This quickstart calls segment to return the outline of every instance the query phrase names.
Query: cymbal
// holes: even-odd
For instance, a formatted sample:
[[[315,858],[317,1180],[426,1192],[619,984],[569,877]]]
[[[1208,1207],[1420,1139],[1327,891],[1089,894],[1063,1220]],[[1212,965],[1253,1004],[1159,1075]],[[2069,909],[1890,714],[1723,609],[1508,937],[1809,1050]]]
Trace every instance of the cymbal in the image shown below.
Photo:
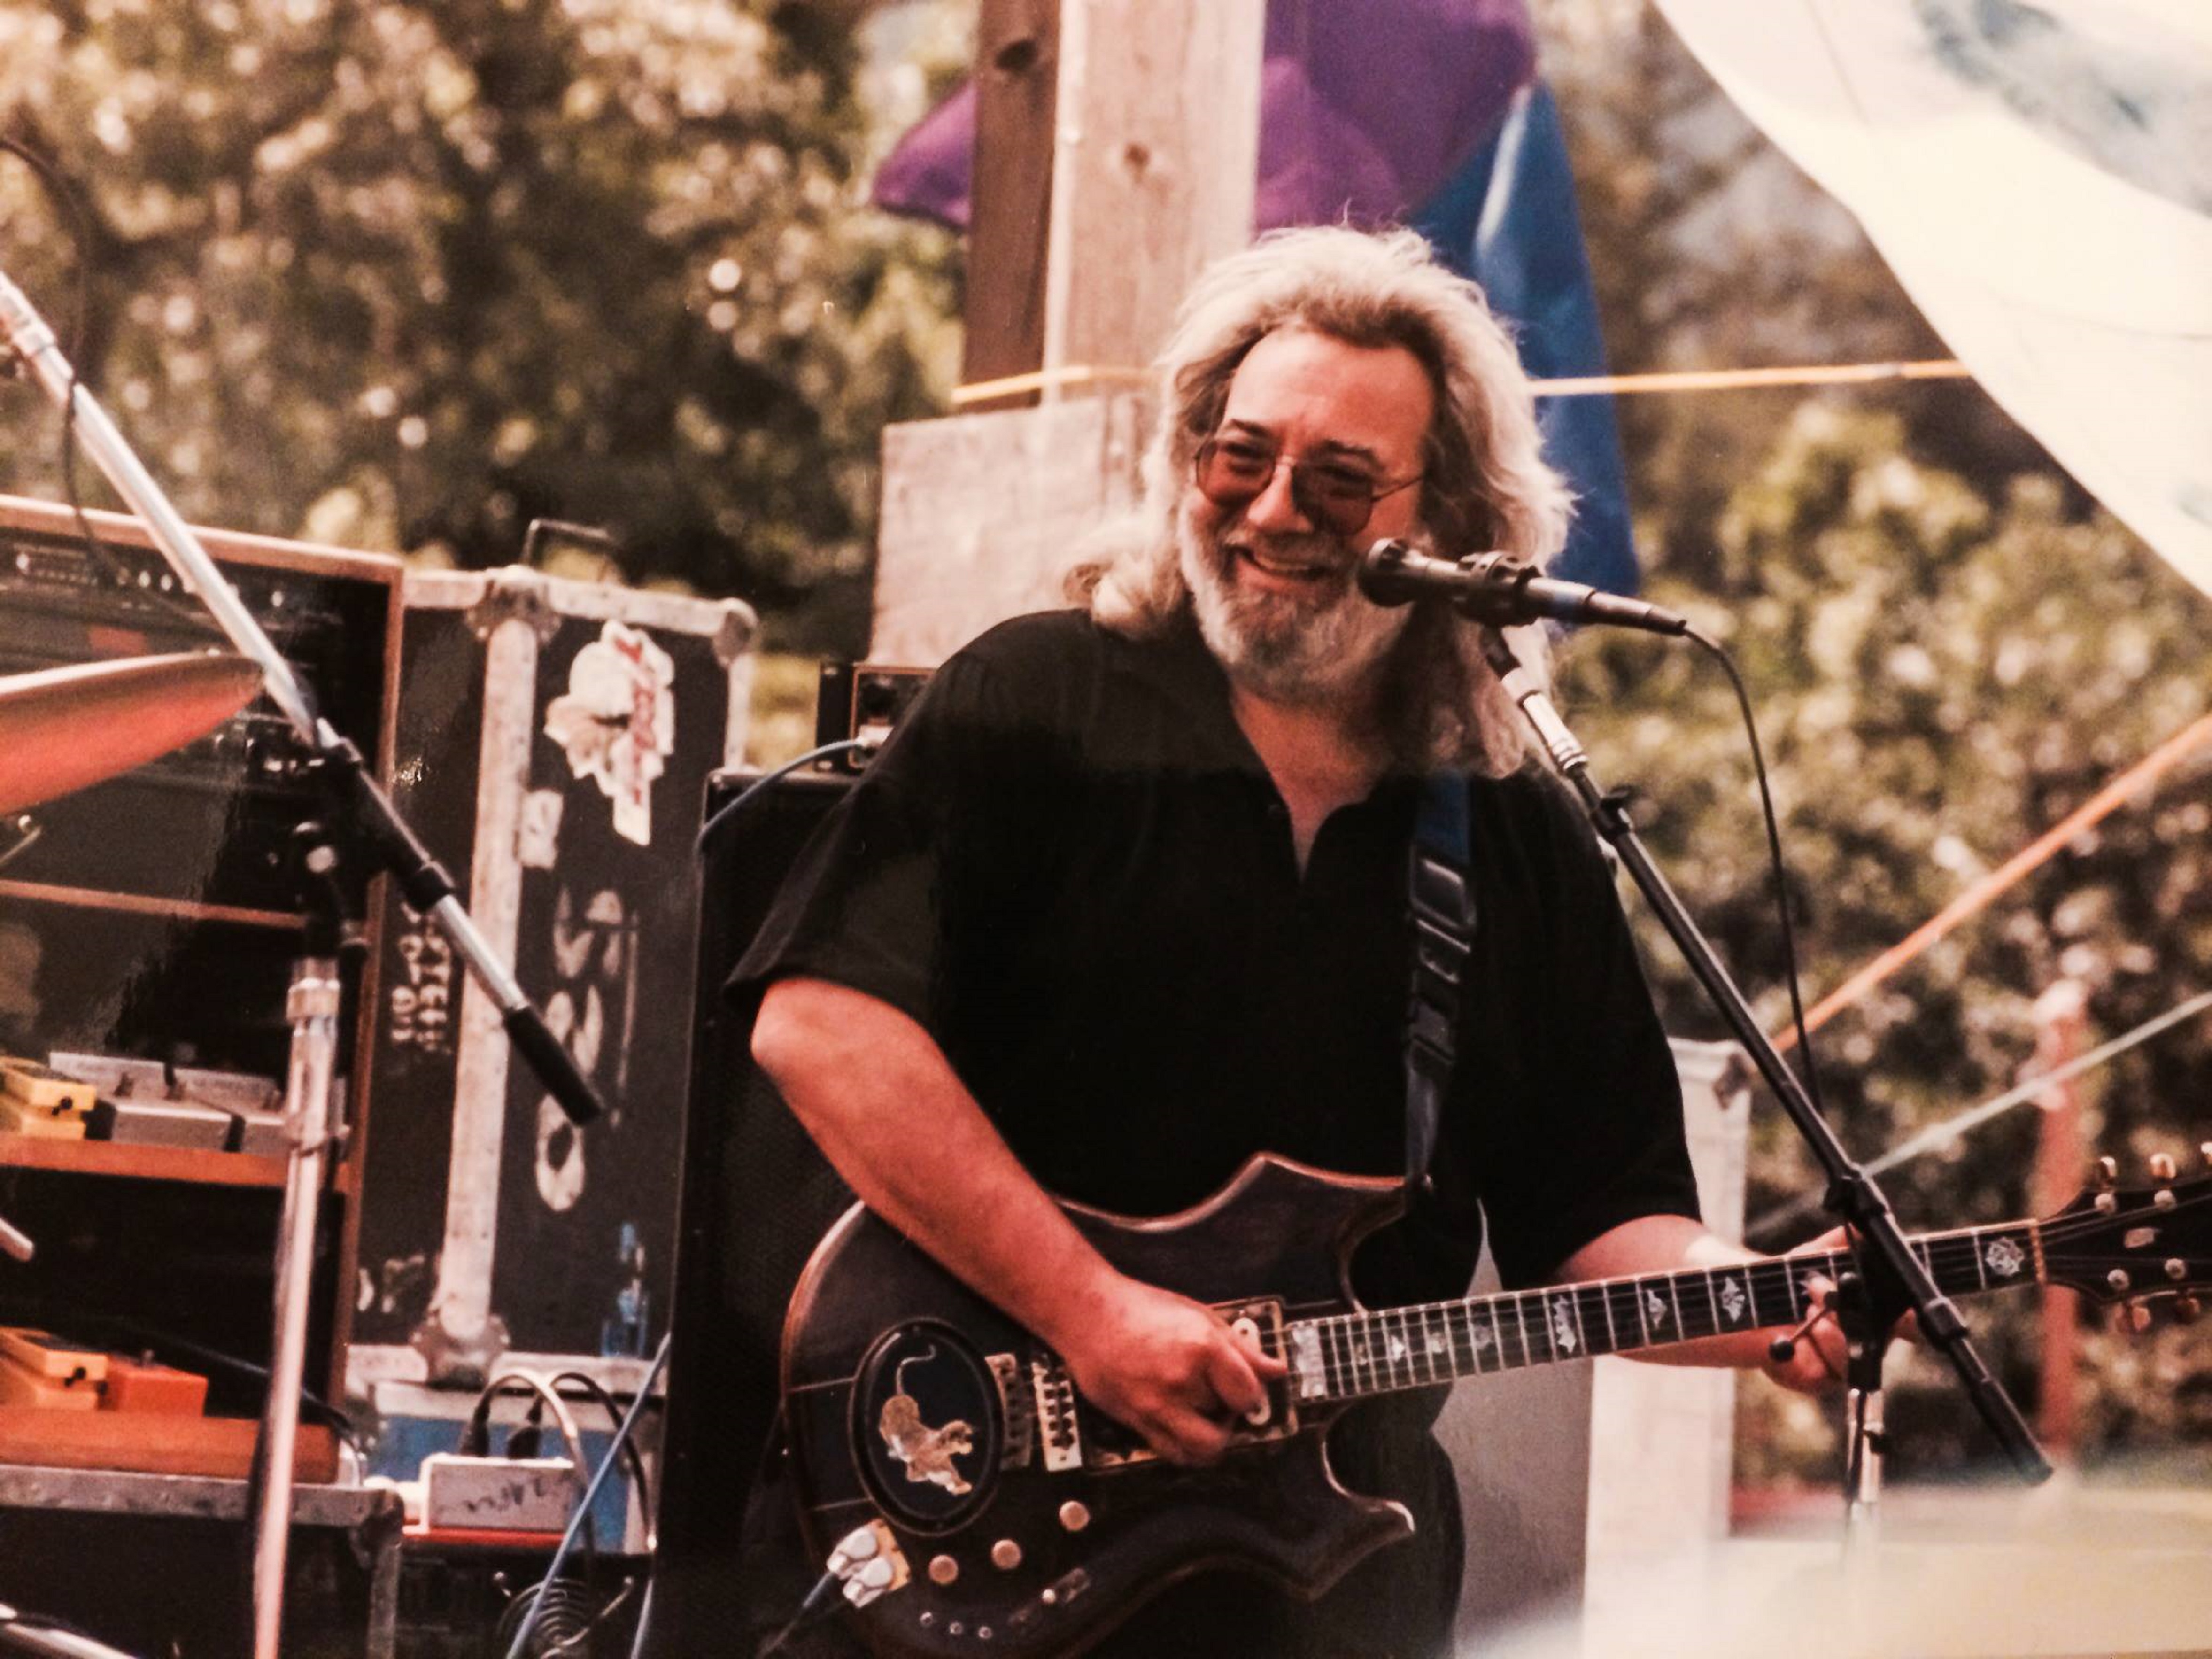
[[[87,664],[0,678],[0,812],[9,812],[64,794],[131,769],[207,733],[246,704],[262,687],[263,670],[246,657],[226,654],[180,653]]]

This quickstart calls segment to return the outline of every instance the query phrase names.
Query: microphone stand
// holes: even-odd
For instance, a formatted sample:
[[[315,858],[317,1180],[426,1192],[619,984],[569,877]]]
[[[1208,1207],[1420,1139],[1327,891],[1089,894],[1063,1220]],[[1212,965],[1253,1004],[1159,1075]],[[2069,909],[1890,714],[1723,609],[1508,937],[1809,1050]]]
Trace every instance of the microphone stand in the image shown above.
[[[55,334],[18,287],[0,271],[0,334],[74,424],[78,440],[124,500],[137,512],[187,589],[198,596],[238,650],[262,668],[266,693],[313,755],[343,839],[364,849],[373,863],[393,874],[410,905],[439,927],[499,1008],[508,1038],[574,1124],[582,1126],[601,1113],[595,1091],[459,902],[453,880],[407,825],[354,744],[319,714],[305,686],[61,353]],[[267,1472],[258,1505],[253,1575],[254,1659],[277,1659],[295,1437],[299,1413],[297,1360],[302,1352],[313,1264],[313,1192],[295,1206],[295,1189],[319,1183],[328,1122],[328,1083],[337,1032],[335,962],[312,943],[295,971],[287,1010],[295,1034],[288,1080],[287,1131],[293,1143],[277,1257],[272,1357],[293,1369],[289,1388],[272,1372],[255,1462]]]
[[[1954,1304],[1939,1291],[1900,1231],[1887,1200],[1869,1172],[1849,1156],[1754,1018],[1746,1000],[1638,836],[1620,793],[1601,789],[1591,776],[1588,756],[1551,702],[1541,680],[1519,659],[1496,626],[1483,629],[1484,656],[1557,769],[1579,796],[1596,830],[1613,847],[1722,1017],[1817,1158],[1828,1181],[1824,1206],[1847,1224],[1856,1272],[1844,1274],[1834,1303],[1848,1347],[1845,1555],[1863,1564],[1875,1537],[1884,1441],[1881,1384],[1883,1359],[1895,1321],[1908,1309],[1917,1312],[1923,1337],[1952,1364],[1971,1402],[2018,1473],[2033,1484],[2053,1473],[2016,1406],[1981,1361]]]

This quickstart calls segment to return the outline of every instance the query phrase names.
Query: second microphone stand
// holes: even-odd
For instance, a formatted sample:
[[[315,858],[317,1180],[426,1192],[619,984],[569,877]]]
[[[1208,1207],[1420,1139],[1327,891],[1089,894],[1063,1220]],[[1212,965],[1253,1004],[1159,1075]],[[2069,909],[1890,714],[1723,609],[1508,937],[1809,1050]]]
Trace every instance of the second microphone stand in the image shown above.
[[[1917,1315],[1922,1336],[1951,1364],[1976,1411],[2024,1480],[2040,1482],[2052,1472],[2018,1408],[1984,1365],[1954,1304],[1938,1290],[1903,1235],[1885,1195],[1867,1170],[1851,1159],[1757,1022],[1743,996],[1638,837],[1619,794],[1602,789],[1591,775],[1588,756],[1551,702],[1542,680],[1522,663],[1495,626],[1483,630],[1485,657],[1561,775],[1577,793],[1598,833],[1612,846],[1710,999],[1816,1158],[1827,1181],[1825,1207],[1847,1224],[1857,1270],[1837,1297],[1838,1313],[1849,1348],[1846,1546],[1856,1551],[1872,1539],[1883,1448],[1880,1382],[1883,1356],[1896,1320],[1909,1309]]]

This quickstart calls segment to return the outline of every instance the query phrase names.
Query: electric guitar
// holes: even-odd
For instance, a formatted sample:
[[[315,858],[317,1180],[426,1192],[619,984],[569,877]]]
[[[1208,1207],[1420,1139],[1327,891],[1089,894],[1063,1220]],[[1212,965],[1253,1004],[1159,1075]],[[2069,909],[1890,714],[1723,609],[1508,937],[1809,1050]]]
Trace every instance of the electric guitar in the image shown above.
[[[1365,1556],[1413,1531],[1401,1504],[1348,1493],[1329,1470],[1322,1431],[1349,1402],[1494,1371],[1800,1322],[1811,1310],[1809,1284],[1850,1266],[1840,1250],[1370,1311],[1350,1296],[1345,1267],[1357,1243],[1398,1212],[1398,1182],[1334,1176],[1262,1154],[1206,1203],[1172,1217],[1137,1220],[1069,1205],[1073,1222],[1120,1270],[1212,1305],[1289,1368],[1216,1464],[1192,1469],[1165,1463],[1076,1392],[1060,1360],[862,1206],[848,1211],[819,1245],[797,1288],[783,1333],[782,1391],[808,1542],[847,1577],[848,1618],[872,1651],[913,1659],[1070,1654],[1091,1644],[1164,1583],[1205,1566],[1235,1564],[1314,1597]],[[2212,1176],[2180,1182],[2162,1158],[2148,1188],[2119,1189],[2106,1159],[2097,1184],[2051,1218],[1933,1233],[1911,1242],[1938,1287],[1952,1296],[2052,1281],[2101,1301],[2197,1294],[2212,1277]]]

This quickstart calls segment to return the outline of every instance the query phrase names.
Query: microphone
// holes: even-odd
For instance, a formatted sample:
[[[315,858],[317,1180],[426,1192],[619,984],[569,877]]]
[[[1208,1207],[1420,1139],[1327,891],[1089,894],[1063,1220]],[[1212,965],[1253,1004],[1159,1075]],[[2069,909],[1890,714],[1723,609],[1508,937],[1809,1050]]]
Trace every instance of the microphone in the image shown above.
[[[1394,538],[1374,542],[1358,562],[1357,579],[1360,592],[1376,605],[1389,606],[1431,597],[1444,599],[1466,617],[1494,626],[1514,626],[1546,619],[1569,623],[1600,623],[1678,635],[1689,631],[1689,620],[1662,607],[1610,594],[1587,585],[1550,579],[1503,552],[1476,553],[1455,562],[1426,556]]]

